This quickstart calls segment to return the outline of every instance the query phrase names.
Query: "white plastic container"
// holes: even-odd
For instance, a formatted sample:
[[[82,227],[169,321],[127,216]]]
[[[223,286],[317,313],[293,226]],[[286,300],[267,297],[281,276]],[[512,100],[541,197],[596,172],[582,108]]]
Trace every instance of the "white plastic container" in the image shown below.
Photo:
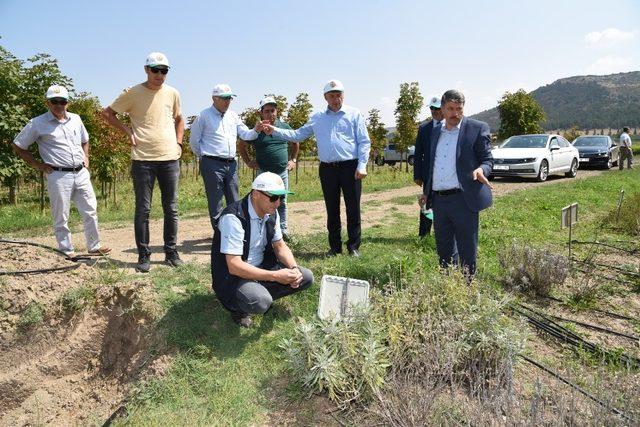
[[[320,298],[318,308],[318,317],[323,320],[331,318],[338,319],[349,318],[353,312],[354,306],[364,307],[368,306],[369,298],[369,282],[362,280],[348,278],[328,275],[324,275],[321,280],[320,293]]]

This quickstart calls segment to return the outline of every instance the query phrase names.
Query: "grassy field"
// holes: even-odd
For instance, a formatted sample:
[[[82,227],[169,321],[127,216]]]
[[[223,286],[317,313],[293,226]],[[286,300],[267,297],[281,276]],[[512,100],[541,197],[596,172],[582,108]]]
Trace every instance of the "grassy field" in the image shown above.
[[[51,229],[51,220],[48,204],[42,213],[39,208],[38,191],[36,187],[31,187],[23,191],[24,195],[17,206],[0,205],[0,236],[30,236],[40,234]],[[132,224],[134,212],[133,187],[131,181],[120,181],[116,187],[116,205],[112,202],[113,197],[105,204],[95,181],[93,182],[98,198],[98,214],[101,227],[114,227]],[[178,211],[181,218],[186,218],[208,215],[207,202],[202,179],[199,175],[195,175],[192,168],[179,181]],[[396,167],[376,167],[367,176],[362,192],[369,193],[410,185],[412,181],[412,172],[406,172]],[[290,187],[296,194],[291,196],[291,200],[300,201],[318,200],[323,197],[318,177],[317,162],[308,162],[309,164],[299,170],[297,184],[295,180],[295,171],[290,174]],[[239,192],[242,196],[248,192],[253,177],[251,171],[245,168],[240,175],[240,187]],[[162,218],[162,213],[159,190],[156,184],[153,199],[151,218]],[[70,228],[76,232],[82,227],[81,219],[74,206],[71,211]]]
[[[118,423],[130,425],[239,425],[281,424],[283,416],[295,417],[297,425],[323,424],[311,400],[288,376],[280,345],[283,339],[291,335],[298,317],[310,319],[315,315],[318,297],[318,285],[305,293],[277,302],[268,314],[256,317],[253,329],[241,330],[235,326],[210,291],[209,267],[205,265],[187,265],[175,270],[164,268],[154,269],[149,277],[158,293],[163,313],[157,324],[173,357],[171,365],[164,376],[138,384],[127,407],[129,415]],[[574,202],[580,203],[580,221],[574,231],[574,238],[581,240],[600,238],[635,240],[602,225],[609,212],[615,208],[619,189],[624,188],[627,194],[640,192],[640,170],[617,172],[578,181],[567,180],[556,185],[512,193],[495,201],[495,205],[481,215],[479,262],[479,279],[497,295],[502,293],[498,255],[514,239],[561,253],[566,253],[567,230],[560,230],[560,208]],[[373,287],[380,288],[389,283],[399,286],[409,286],[420,271],[434,270],[436,262],[433,238],[417,239],[417,218],[396,214],[394,221],[383,226],[366,229],[363,234],[362,258],[354,259],[343,256],[327,259],[322,256],[326,245],[324,234],[299,238],[292,246],[300,264],[311,268],[318,283],[324,273],[370,280]],[[585,370],[584,361],[572,352],[560,351],[560,359],[545,357],[545,362],[570,368],[579,373]],[[610,303],[608,294],[598,295],[598,304],[605,307]]]

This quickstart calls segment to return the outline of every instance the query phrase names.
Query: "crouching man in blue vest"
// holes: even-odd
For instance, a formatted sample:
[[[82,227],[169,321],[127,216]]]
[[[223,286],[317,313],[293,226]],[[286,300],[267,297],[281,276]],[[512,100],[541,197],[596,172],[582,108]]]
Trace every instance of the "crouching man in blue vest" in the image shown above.
[[[277,209],[287,194],[293,194],[287,190],[281,177],[271,172],[264,172],[256,177],[252,184],[252,191],[242,199],[227,206],[222,212],[216,222],[211,254],[211,265],[213,288],[219,300],[230,311],[233,321],[243,327],[251,327],[251,314],[263,314],[269,309],[273,301],[308,288],[313,282],[313,273],[308,269],[298,266],[290,249],[283,239]]]

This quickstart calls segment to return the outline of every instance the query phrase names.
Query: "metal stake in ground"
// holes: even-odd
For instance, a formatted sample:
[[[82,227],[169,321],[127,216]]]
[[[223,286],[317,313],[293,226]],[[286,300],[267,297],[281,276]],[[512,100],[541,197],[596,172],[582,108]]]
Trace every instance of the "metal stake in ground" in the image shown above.
[[[620,213],[624,198],[624,189],[621,189],[620,193],[617,207],[616,220],[616,225],[618,222]]]
[[[572,252],[572,228],[573,224],[578,222],[578,203],[574,203],[561,209],[561,229],[568,227],[569,229],[569,242],[568,244],[569,248],[569,261],[571,264]]]

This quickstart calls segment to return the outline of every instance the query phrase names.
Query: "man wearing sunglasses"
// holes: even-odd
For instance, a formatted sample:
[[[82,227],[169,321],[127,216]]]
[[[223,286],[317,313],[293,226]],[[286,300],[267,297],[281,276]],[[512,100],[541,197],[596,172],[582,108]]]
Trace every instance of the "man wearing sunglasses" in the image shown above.
[[[29,121],[14,140],[13,149],[23,160],[35,169],[45,173],[55,234],[59,249],[69,256],[75,256],[68,223],[71,201],[74,201],[83,221],[87,249],[90,254],[103,255],[109,253],[111,248],[101,246],[98,232],[97,203],[87,167],[89,166],[89,135],[79,115],[67,111],[68,91],[64,86],[53,85],[45,92],[49,111]],[[37,161],[28,149],[35,141],[38,145],[38,149],[42,162]]]
[[[276,173],[264,172],[254,179],[251,192],[241,200],[232,203],[223,210],[214,228],[214,236],[211,253],[211,265],[213,288],[218,298],[226,309],[230,311],[232,319],[235,323],[243,327],[251,326],[250,314],[264,314],[275,300],[308,288],[313,282],[313,275],[311,271],[298,265],[290,249],[283,240],[278,217],[277,208],[286,195],[292,193],[287,190],[282,179]]]
[[[183,263],[177,252],[177,242],[178,220],[177,205],[179,170],[179,159],[181,155],[184,124],[180,108],[180,97],[178,91],[165,83],[169,69],[169,61],[163,53],[153,52],[147,57],[144,68],[147,80],[125,91],[108,107],[104,109],[103,116],[109,124],[127,135],[131,144],[131,154],[132,162],[131,173],[135,195],[135,212],[134,223],[136,244],[139,256],[136,271],[148,272],[150,268],[149,221],[153,190],[156,179],[160,188],[164,218],[164,241],[165,263],[176,268]],[[131,126],[125,124],[118,119],[117,114],[126,114],[130,117]]]
[[[424,145],[422,142],[422,133],[430,135],[434,127],[440,125],[444,119],[444,115],[441,109],[441,97],[432,97],[429,103],[429,107],[431,114],[432,120],[421,125],[416,139],[415,150],[415,157],[413,174],[415,183],[422,187],[424,181],[423,172],[425,168],[424,164],[425,158]],[[421,208],[419,228],[419,236],[425,236],[430,234],[432,223],[432,210],[422,205]]]
[[[203,178],[208,204],[210,219],[213,227],[216,219],[222,210],[222,199],[224,195],[227,205],[238,200],[238,180],[236,154],[237,139],[252,140],[258,138],[258,133],[248,128],[234,111],[229,110],[232,99],[235,95],[228,84],[216,84],[212,92],[212,106],[205,109],[200,113],[190,127],[190,148],[200,160],[200,171]],[[259,121],[256,126],[260,125]]]

